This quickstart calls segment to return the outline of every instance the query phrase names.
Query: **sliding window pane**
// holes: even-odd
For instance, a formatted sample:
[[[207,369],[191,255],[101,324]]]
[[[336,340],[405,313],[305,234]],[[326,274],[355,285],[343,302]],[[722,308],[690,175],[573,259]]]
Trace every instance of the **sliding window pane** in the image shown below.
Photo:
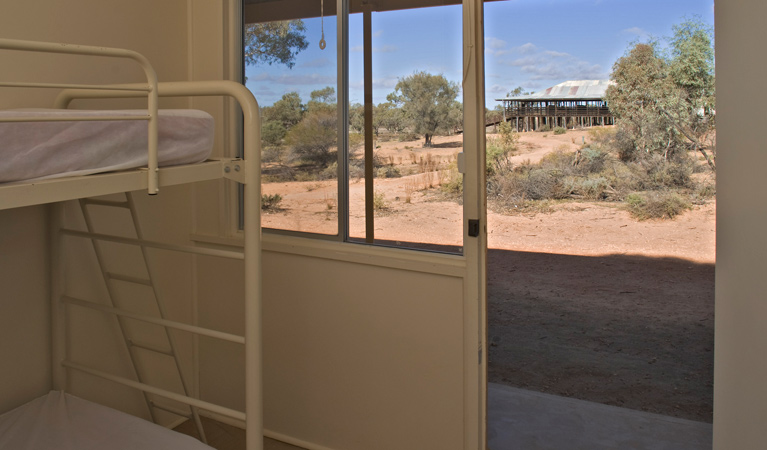
[[[254,93],[261,107],[262,121],[262,225],[266,228],[331,235],[338,235],[337,124],[337,78],[336,17],[320,17],[319,3],[314,11],[291,11],[291,15],[303,18],[246,24],[245,31],[246,86]]]
[[[462,177],[457,170],[457,156],[462,150],[462,108],[461,101],[462,59],[461,32],[461,5],[444,6],[357,14],[350,15],[350,100],[349,111],[350,155],[349,161],[350,241],[460,253],[462,239]],[[367,99],[365,94],[366,58],[370,62]],[[373,112],[366,125],[365,104]],[[371,14],[366,25],[365,14]]]

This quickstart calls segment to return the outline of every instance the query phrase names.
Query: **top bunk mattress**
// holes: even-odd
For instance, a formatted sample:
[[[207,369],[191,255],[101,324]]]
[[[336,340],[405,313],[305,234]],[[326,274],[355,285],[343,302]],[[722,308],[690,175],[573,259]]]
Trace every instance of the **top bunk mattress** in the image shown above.
[[[0,416],[0,448],[19,450],[155,450],[212,450],[212,448],[189,436],[184,435],[131,415],[57,391],[51,391],[50,393]]]
[[[59,177],[83,175],[142,167],[147,166],[147,122],[142,120],[76,121],[65,120],[46,122],[0,122],[0,183],[40,180]],[[202,111],[182,109],[178,110],[160,110],[158,116],[158,166],[168,166],[199,163],[208,158],[213,146],[214,125],[212,116]],[[99,117],[120,115],[137,116],[147,116],[146,110],[93,111],[52,109],[48,110],[0,110],[0,117],[22,118],[35,116],[62,117]]]

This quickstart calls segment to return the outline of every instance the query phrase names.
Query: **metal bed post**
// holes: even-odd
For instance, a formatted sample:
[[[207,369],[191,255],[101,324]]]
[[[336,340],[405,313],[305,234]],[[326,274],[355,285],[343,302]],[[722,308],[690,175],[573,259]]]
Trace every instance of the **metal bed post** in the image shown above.
[[[245,184],[244,203],[245,308],[246,322],[245,343],[246,377],[246,449],[251,450],[261,450],[263,446],[263,388],[262,377],[263,355],[262,346],[261,257],[261,212],[260,153],[260,121],[258,108],[252,95],[243,85],[235,84],[240,92],[238,99],[245,115],[244,140],[245,171],[248,178]],[[253,102],[246,102],[245,93],[253,98]],[[255,104],[255,109],[249,108]]]
[[[261,134],[258,104],[252,93],[244,85],[231,81],[201,81],[197,82],[175,82],[159,83],[157,93],[161,97],[212,96],[228,96],[234,98],[242,109],[245,126],[243,132],[244,158],[242,165],[244,170],[238,171],[239,164],[234,164],[234,171],[225,170],[226,177],[244,184],[244,251],[245,295],[245,370],[246,410],[245,414],[246,438],[246,450],[263,450],[263,398],[262,375],[263,358],[261,332],[262,315],[261,294],[261,225],[260,206],[261,192],[260,173],[261,161],[260,146]],[[73,98],[109,98],[138,96],[132,90],[136,85],[113,85],[114,90],[110,91],[110,86],[103,86],[104,91],[98,92],[80,89],[74,89],[62,92],[55,102],[56,108],[65,108]]]
[[[135,85],[132,89],[145,92],[147,100],[148,115],[140,120],[148,120],[148,175],[147,188],[149,194],[156,194],[159,190],[158,145],[158,107],[159,103],[158,94],[158,82],[156,72],[147,58],[141,54],[130,50],[115,48],[30,41],[0,38],[0,49],[23,51],[109,57],[132,59],[140,65],[147,79],[147,85]],[[74,85],[51,83],[0,82],[0,86],[15,87],[60,88],[103,89],[100,85]],[[116,117],[112,118],[103,118],[99,120],[135,120],[135,118],[127,117]],[[31,121],[32,119],[26,118],[22,121]],[[51,121],[47,118],[42,121]]]
[[[64,289],[63,285],[61,236],[60,232],[63,212],[62,203],[53,203],[49,209],[50,219],[50,247],[51,273],[51,310],[52,382],[53,388],[64,392],[67,387],[67,370],[60,363],[67,358],[66,307],[60,300]]]

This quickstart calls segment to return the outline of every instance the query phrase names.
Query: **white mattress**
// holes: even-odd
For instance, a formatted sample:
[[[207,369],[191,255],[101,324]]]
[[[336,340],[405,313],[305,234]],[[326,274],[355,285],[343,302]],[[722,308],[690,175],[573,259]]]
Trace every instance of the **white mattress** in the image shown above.
[[[29,450],[160,450],[211,450],[212,448],[189,436],[178,433],[134,416],[57,391],[51,391],[48,395],[41,397],[0,416],[0,449]]]
[[[9,122],[0,122],[0,183],[80,175],[142,167],[147,165],[147,122],[143,120],[122,120],[118,121]],[[205,112],[196,110],[159,110],[158,159],[160,166],[166,166],[197,163],[205,160],[210,154],[213,144],[213,118]],[[95,111],[70,110],[0,110],[0,117],[28,117],[32,115],[65,116],[147,115],[145,110]]]

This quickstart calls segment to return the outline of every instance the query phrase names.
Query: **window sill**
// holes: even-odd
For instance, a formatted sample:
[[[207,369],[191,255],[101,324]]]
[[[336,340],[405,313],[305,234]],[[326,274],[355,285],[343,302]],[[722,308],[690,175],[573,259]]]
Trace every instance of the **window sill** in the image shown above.
[[[466,262],[464,256],[395,248],[382,247],[353,243],[329,241],[317,239],[268,233],[263,233],[262,246],[264,252],[290,254],[328,260],[332,260],[419,272],[461,277],[465,275]],[[189,237],[195,244],[217,248],[242,248],[244,240],[241,232],[234,236],[226,237],[195,234]]]

